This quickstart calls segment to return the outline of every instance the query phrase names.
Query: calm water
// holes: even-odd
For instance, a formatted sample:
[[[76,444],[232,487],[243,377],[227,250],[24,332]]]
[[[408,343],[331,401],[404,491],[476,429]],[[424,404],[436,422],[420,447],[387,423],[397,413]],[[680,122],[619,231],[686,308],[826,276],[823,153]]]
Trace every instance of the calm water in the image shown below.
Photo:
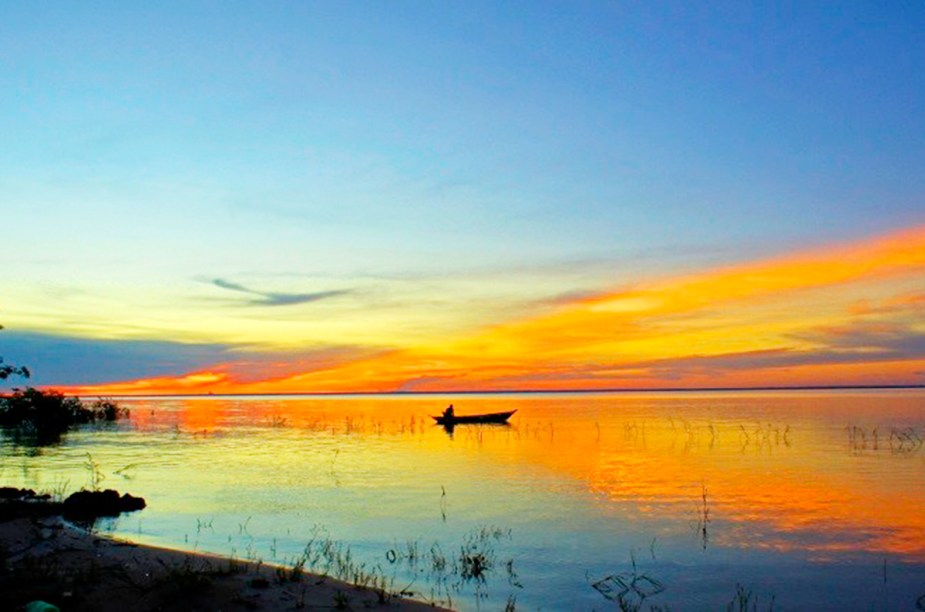
[[[757,609],[914,609],[925,588],[925,391],[894,391],[371,397],[263,397],[124,400],[132,418],[112,428],[71,433],[62,445],[37,451],[3,442],[0,471],[4,484],[68,492],[97,484],[147,497],[149,508],[105,525],[104,529],[138,541],[290,564],[307,550],[318,571],[358,567],[418,596],[467,610],[501,610],[512,597],[520,610],[613,610],[623,606],[723,609],[738,596],[758,603]],[[518,409],[509,426],[459,426],[451,435],[428,419],[452,401],[458,414]]]

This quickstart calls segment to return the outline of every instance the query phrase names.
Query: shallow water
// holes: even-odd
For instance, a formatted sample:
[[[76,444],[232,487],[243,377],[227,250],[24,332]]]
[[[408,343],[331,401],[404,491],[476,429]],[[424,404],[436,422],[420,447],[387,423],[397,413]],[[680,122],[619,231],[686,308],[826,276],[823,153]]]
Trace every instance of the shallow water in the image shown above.
[[[307,551],[305,567],[334,574],[360,573],[416,596],[468,610],[499,610],[515,599],[517,609],[578,610],[666,607],[674,609],[724,609],[728,603],[757,602],[757,609],[914,609],[925,587],[925,390],[662,393],[543,395],[158,398],[122,400],[132,418],[115,426],[72,432],[61,445],[35,451],[3,440],[0,468],[3,484],[62,492],[100,485],[146,497],[149,508],[102,525],[103,529],[139,541],[279,563],[294,563]],[[452,401],[458,414],[518,409],[509,426],[459,426],[450,434],[427,418]]]

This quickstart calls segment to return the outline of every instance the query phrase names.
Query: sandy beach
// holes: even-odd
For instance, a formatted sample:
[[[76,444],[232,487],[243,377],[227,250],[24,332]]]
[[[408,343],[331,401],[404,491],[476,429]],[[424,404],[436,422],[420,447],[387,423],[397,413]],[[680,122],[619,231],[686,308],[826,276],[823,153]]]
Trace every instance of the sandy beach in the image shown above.
[[[0,522],[0,609],[17,610],[36,600],[47,602],[63,610],[121,611],[126,610],[314,610],[347,609],[430,610],[439,609],[429,604],[370,589],[359,588],[337,580],[279,566],[140,545],[95,534],[79,528],[57,516],[15,518]]]

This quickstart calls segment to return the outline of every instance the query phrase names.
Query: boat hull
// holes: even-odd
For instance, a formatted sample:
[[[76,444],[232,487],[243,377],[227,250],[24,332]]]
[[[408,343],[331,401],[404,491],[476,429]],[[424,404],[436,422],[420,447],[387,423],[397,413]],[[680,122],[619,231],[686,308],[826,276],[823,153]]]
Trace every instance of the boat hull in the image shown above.
[[[479,424],[493,424],[506,423],[509,418],[517,411],[513,411],[476,415],[455,415],[451,417],[442,416],[432,416],[436,423],[442,425]]]

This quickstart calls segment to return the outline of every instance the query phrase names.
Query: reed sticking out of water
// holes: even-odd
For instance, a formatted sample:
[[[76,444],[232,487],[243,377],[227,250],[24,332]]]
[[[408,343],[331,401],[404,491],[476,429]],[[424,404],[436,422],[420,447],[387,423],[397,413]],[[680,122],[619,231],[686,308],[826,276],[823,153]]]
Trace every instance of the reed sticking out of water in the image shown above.
[[[397,544],[386,553],[386,561],[395,566],[403,565],[416,579],[421,578],[430,586],[430,603],[452,606],[454,598],[467,589],[471,589],[478,602],[488,597],[486,590],[489,581],[496,573],[502,573],[511,587],[519,589],[523,588],[514,566],[514,559],[500,560],[496,548],[499,542],[512,536],[510,530],[493,527],[482,527],[465,535],[457,555],[447,555],[436,541],[426,552],[417,542],[410,541],[402,545]],[[410,584],[397,594],[403,595],[413,595]]]
[[[288,421],[286,417],[279,415],[274,414],[267,417],[264,423],[265,426],[271,428],[283,428],[287,426]]]
[[[701,503],[697,511],[697,519],[695,529],[700,539],[703,551],[708,547],[709,540],[708,525],[711,521],[710,516],[710,510],[708,502],[707,487],[702,483]]]
[[[681,448],[685,453],[704,448],[713,451],[724,442],[733,442],[737,437],[740,452],[752,451],[771,452],[781,447],[790,448],[791,444],[790,436],[791,428],[788,424],[758,422],[752,423],[716,423],[708,420],[704,422],[690,421],[683,418],[670,415],[666,417],[671,441],[671,449]],[[624,425],[625,440],[635,443],[641,442],[645,446],[646,427],[644,422],[640,425],[633,422]]]
[[[90,480],[90,491],[98,491],[100,485],[105,478],[105,476],[100,468],[100,465],[95,461],[90,453],[86,451],[87,460],[84,464],[85,469],[88,471]]]
[[[879,428],[874,427],[871,431],[861,426],[849,425],[845,427],[848,438],[848,442],[849,450],[855,454],[868,450],[869,439],[871,450],[877,451],[879,447]]]
[[[890,426],[889,431],[889,436],[886,440],[886,445],[891,454],[902,455],[909,455],[919,452],[925,444],[925,437],[914,427],[908,426],[904,427]],[[875,427],[871,429],[864,427],[850,424],[845,427],[849,452],[853,454],[859,454],[869,451],[878,451],[882,448],[880,427]]]
[[[591,586],[607,599],[616,602],[621,611],[635,612],[640,610],[646,599],[654,596],[664,591],[665,587],[661,582],[638,569],[633,551],[630,551],[631,571],[612,574],[591,583]],[[649,609],[657,609],[654,605]]]
[[[920,450],[923,445],[923,437],[912,427],[906,427],[902,428],[892,427],[890,435],[890,450],[895,454],[911,454]]]
[[[393,588],[393,580],[389,580],[380,565],[371,566],[356,561],[349,546],[322,536],[323,530],[316,527],[311,538],[300,556],[291,561],[289,568],[277,568],[277,580],[281,582],[300,582],[303,578],[306,568],[320,574],[322,578],[331,577],[348,582],[358,587],[373,590],[381,603],[387,603],[392,597],[407,594],[404,590],[396,593]]]
[[[783,429],[771,423],[763,423],[757,422],[753,428],[749,429],[740,424],[741,433],[740,438],[743,438],[741,451],[744,452],[749,445],[754,445],[757,450],[764,450],[771,451],[773,448],[778,447],[782,444],[788,448],[792,445],[789,439],[790,429],[789,424],[786,424]]]
[[[737,582],[736,587],[736,594],[726,607],[727,612],[758,612],[759,597],[741,584]],[[767,610],[773,612],[775,601],[775,596],[771,595],[770,601]]]

